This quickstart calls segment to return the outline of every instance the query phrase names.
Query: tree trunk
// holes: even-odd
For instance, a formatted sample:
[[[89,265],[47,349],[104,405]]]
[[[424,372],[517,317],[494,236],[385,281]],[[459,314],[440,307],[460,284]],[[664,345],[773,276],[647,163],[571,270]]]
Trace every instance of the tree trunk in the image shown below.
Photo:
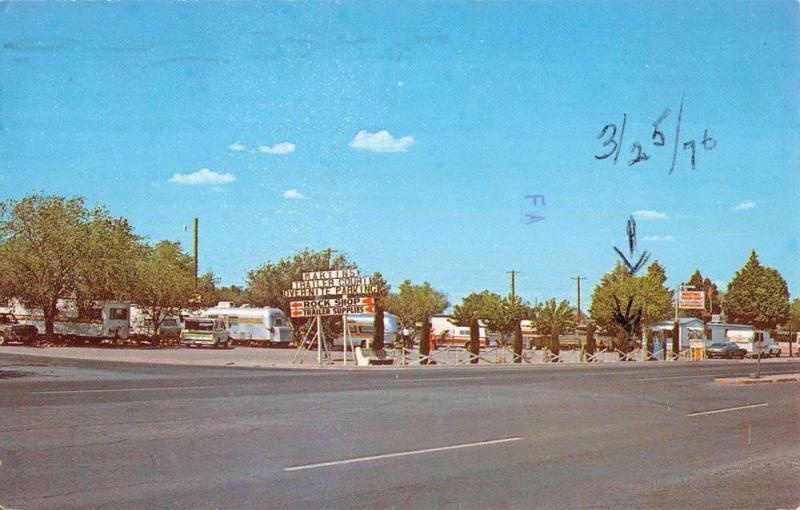
[[[556,356],[560,355],[560,347],[559,334],[558,330],[554,330],[551,334],[550,343],[550,352]]]
[[[470,351],[475,357],[471,361],[472,364],[477,364],[479,360],[477,357],[480,351],[480,327],[479,323],[477,319],[473,319],[470,323]]]
[[[384,310],[380,304],[376,304],[374,316],[374,328],[372,348],[377,351],[384,349]]]
[[[592,356],[594,354],[595,342],[595,324],[590,322],[587,326],[587,332],[586,349],[585,351],[588,356]]]
[[[680,347],[679,343],[680,325],[679,321],[675,321],[673,326],[672,345],[672,350],[673,354],[678,354]]]
[[[57,300],[53,300],[45,306],[43,308],[43,312],[45,324],[45,337],[48,342],[53,342],[54,338],[54,323],[58,312],[57,307]]]
[[[521,357],[522,353],[522,341],[521,322],[516,320],[513,336],[513,343],[514,363],[521,363],[522,359]]]
[[[420,337],[419,342],[419,353],[421,357],[430,355],[430,330],[429,317],[425,316],[421,323],[421,329],[419,332]],[[421,364],[428,364],[428,359],[422,359]]]

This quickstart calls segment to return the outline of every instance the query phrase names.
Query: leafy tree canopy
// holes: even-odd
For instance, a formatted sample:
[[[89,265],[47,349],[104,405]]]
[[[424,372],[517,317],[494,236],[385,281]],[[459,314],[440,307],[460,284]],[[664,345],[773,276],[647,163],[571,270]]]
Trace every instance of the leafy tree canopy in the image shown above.
[[[147,247],[139,259],[136,268],[136,277],[132,290],[133,301],[142,308],[148,318],[153,321],[154,331],[158,331],[161,322],[166,315],[178,314],[183,307],[187,305],[195,293],[194,284],[194,266],[192,257],[183,252],[179,243],[164,240],[157,243],[152,247]]]
[[[412,284],[410,280],[405,280],[400,285],[397,292],[389,294],[385,301],[385,310],[398,316],[401,327],[412,327],[418,322],[423,322],[425,318],[442,313],[449,305],[445,294],[435,289],[427,281],[419,285]]]
[[[789,319],[789,295],[787,283],[777,270],[761,264],[755,251],[753,250],[744,266],[736,273],[728,285],[723,305],[727,321],[734,323],[750,324],[757,328],[775,328]]]
[[[79,311],[95,299],[124,299],[133,276],[136,257],[140,251],[139,240],[126,220],[113,218],[102,205],[88,210],[82,197],[65,198],[58,196],[30,195],[20,200],[3,203],[0,207],[0,272],[0,297],[17,297],[27,304],[42,309],[45,320],[46,333],[51,336],[59,298],[74,297],[78,299]]]
[[[645,324],[653,324],[671,317],[673,303],[671,291],[665,287],[666,277],[664,268],[656,260],[648,266],[647,274],[641,276],[632,276],[624,265],[618,263],[613,270],[602,277],[600,282],[594,289],[589,314],[601,328],[618,335],[623,326],[615,317],[616,305],[614,299],[615,295],[622,309],[627,309],[628,300],[632,298],[630,309],[637,311],[641,309],[640,321]]]
[[[565,334],[574,330],[575,324],[575,310],[566,299],[556,303],[555,298],[539,303],[536,308],[534,324],[538,333],[545,335],[550,335],[555,332],[558,334]]]

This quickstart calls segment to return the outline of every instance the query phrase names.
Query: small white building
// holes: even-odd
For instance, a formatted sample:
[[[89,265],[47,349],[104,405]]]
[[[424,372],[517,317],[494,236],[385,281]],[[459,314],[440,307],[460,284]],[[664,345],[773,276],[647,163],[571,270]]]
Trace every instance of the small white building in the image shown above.
[[[707,343],[705,332],[705,324],[701,319],[689,317],[679,317],[680,338],[679,351],[688,348],[691,340],[702,340]],[[666,345],[667,351],[671,348],[674,323],[674,319],[659,322],[650,328],[653,333],[653,345],[651,348],[654,353],[659,352]]]

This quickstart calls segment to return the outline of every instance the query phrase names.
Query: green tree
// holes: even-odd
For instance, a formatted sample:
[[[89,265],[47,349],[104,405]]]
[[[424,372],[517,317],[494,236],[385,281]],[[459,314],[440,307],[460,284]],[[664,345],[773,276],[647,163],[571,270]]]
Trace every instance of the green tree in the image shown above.
[[[477,357],[471,360],[473,364],[478,362],[477,356],[480,351],[480,325],[479,320],[485,317],[487,314],[488,303],[495,301],[501,298],[497,295],[486,290],[479,293],[472,293],[462,299],[462,303],[455,306],[451,317],[450,322],[458,326],[470,328],[470,341],[468,347],[468,351]]]
[[[379,272],[375,272],[372,277],[373,283],[377,287],[377,291],[373,293],[374,305],[375,310],[373,328],[373,338],[372,347],[376,350],[382,350],[384,347],[384,312],[385,302],[389,294],[390,287]]]
[[[137,263],[137,273],[132,289],[133,299],[142,309],[146,317],[152,321],[154,333],[158,331],[161,323],[165,316],[178,314],[183,307],[187,306],[194,293],[194,267],[192,257],[184,253],[181,249],[180,243],[163,240],[146,249]]]
[[[748,324],[760,329],[773,329],[789,320],[789,295],[787,283],[777,270],[761,264],[755,251],[753,250],[744,266],[736,273],[728,285],[723,305],[728,322]]]
[[[640,333],[640,324],[651,325],[670,317],[672,308],[672,295],[669,289],[665,287],[666,278],[665,269],[655,260],[648,267],[647,273],[642,276],[632,276],[623,265],[618,263],[613,270],[602,277],[600,282],[594,289],[589,314],[598,326],[613,335],[617,340],[616,348],[626,348],[628,340]]]
[[[78,298],[79,310],[84,308],[95,299],[112,299],[123,298],[132,275],[139,240],[125,220],[111,218],[106,209],[100,206],[88,210],[82,197],[65,198],[58,196],[30,195],[20,200],[5,202],[0,209],[0,271],[2,275],[0,293],[5,297],[16,297],[29,306],[41,309],[44,317],[46,335],[52,339],[59,300],[65,298]]]
[[[793,345],[797,338],[797,333],[800,332],[800,299],[794,299],[790,305],[789,319],[784,327],[789,330],[789,350],[790,356],[792,355]]]
[[[398,292],[389,294],[384,301],[386,311],[396,315],[402,328],[414,327],[417,322],[421,322],[427,317],[441,314],[449,305],[445,294],[435,289],[427,281],[419,285],[412,284],[410,280],[404,280],[398,288]]]
[[[716,285],[708,278],[702,276],[699,270],[696,270],[688,280],[687,284],[693,287],[704,292],[705,300],[704,304],[705,308],[703,310],[695,309],[688,309],[681,312],[684,316],[699,318],[705,322],[709,322],[714,314],[721,314],[721,298],[719,290]]]
[[[537,330],[540,334],[550,335],[550,341],[549,350],[558,356],[560,350],[559,339],[559,335],[568,333],[574,329],[575,325],[575,309],[571,306],[567,300],[563,300],[557,304],[555,299],[551,299],[538,304],[536,311],[534,322]]]

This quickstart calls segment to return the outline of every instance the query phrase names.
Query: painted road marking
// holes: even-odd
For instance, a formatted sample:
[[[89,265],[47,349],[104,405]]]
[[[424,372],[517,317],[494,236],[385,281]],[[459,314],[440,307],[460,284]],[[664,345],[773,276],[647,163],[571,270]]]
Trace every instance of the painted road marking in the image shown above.
[[[738,410],[754,408],[759,407],[768,406],[768,403],[761,403],[759,404],[754,404],[743,406],[722,409],[707,411],[692,413],[686,415],[689,417],[704,415],[721,413]]]
[[[510,438],[499,439],[480,442],[462,444],[418,450],[370,456],[343,460],[318,463],[284,468],[284,471],[296,471],[324,467],[347,464],[377,460],[430,453],[458,449],[491,445],[522,440],[522,437],[512,437]]]
[[[163,391],[170,390],[193,389],[226,388],[229,386],[213,385],[210,386],[190,386],[168,387],[138,388],[124,388],[102,389],[65,390],[33,391],[29,393],[34,394],[49,394],[72,393],[110,392],[139,391]]]
[[[441,381],[464,380],[480,380],[485,379],[485,377],[477,376],[472,376],[470,377],[467,376],[463,377],[452,377],[430,378],[416,378],[396,379],[395,382],[407,382],[430,381]]]

